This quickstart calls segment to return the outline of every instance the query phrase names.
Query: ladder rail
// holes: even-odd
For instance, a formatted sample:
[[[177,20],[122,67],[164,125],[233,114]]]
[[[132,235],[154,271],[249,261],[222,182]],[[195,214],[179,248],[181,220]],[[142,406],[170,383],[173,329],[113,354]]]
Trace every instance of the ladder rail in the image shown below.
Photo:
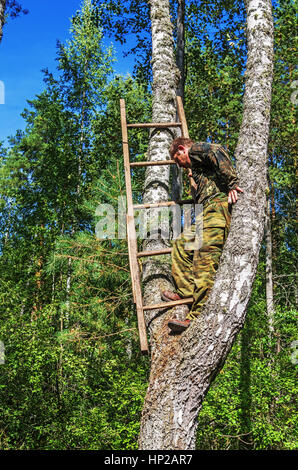
[[[177,110],[179,119],[181,123],[181,125],[182,137],[189,138],[189,133],[185,114],[182,99],[180,96],[177,96]],[[195,201],[196,197],[195,198],[196,194],[197,186],[192,176],[192,173],[190,169],[187,170],[189,182],[191,190],[191,194],[194,201]]]
[[[122,98],[120,102],[121,124],[125,175],[126,189],[127,203],[127,234],[128,244],[129,260],[132,283],[132,287],[134,295],[134,301],[136,305],[138,322],[138,326],[141,351],[144,353],[148,353],[148,343],[144,316],[142,294],[139,269],[137,257],[137,243],[134,219],[133,203],[130,168],[129,161],[129,151],[127,130],[126,115],[125,102]]]

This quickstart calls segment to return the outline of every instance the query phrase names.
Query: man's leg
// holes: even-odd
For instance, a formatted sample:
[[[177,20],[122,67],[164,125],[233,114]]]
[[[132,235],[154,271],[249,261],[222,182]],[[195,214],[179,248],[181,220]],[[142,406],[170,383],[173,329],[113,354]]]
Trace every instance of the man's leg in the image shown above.
[[[181,298],[187,298],[193,296],[194,281],[193,276],[193,262],[194,250],[186,250],[186,244],[194,241],[195,235],[195,225],[193,225],[187,229],[185,229],[181,235],[181,238],[175,241],[173,245],[172,254],[172,274],[176,287],[176,291]]]
[[[180,240],[176,240],[172,254],[172,273],[177,287],[177,291],[181,297],[189,297],[193,296],[194,300],[191,310],[186,317],[186,321],[172,320],[167,324],[173,331],[180,332],[187,328],[190,320],[199,315],[206,301],[214,283],[214,278],[217,270],[224,245],[229,230],[231,217],[229,207],[227,201],[216,198],[204,208],[203,219],[203,236],[202,245],[199,250],[191,251],[186,249],[185,244],[188,242],[193,242],[195,237],[195,226],[192,226],[190,231],[184,233]]]
[[[193,250],[187,250],[187,244],[194,241],[195,235],[195,226],[192,226],[182,232],[180,239],[174,241],[172,252],[172,274],[175,284],[176,292],[166,291],[162,292],[162,298],[165,300],[177,300],[180,298],[187,298],[193,296],[193,289],[194,285],[193,280]],[[183,329],[187,328],[189,324],[189,320],[185,321],[186,316],[189,312],[189,307],[186,305],[179,305],[173,311],[173,319],[168,322],[168,325],[172,331],[181,332],[181,328]]]
[[[194,252],[193,261],[193,284],[194,282],[193,293],[194,301],[187,318],[192,319],[199,315],[206,301],[213,286],[215,276],[226,239],[228,234],[230,223],[230,215],[228,202],[215,199],[204,210],[203,242],[202,246],[199,250]]]

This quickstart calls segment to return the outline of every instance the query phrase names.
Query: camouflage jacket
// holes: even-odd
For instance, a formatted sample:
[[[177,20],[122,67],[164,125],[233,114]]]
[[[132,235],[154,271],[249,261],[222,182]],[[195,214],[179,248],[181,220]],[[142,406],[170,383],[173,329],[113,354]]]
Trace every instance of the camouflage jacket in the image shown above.
[[[192,145],[189,151],[189,156],[191,161],[193,177],[197,186],[196,197],[196,203],[203,203],[215,196],[226,197],[231,189],[233,189],[238,185],[238,181],[236,173],[229,156],[226,150],[221,145],[200,142]]]

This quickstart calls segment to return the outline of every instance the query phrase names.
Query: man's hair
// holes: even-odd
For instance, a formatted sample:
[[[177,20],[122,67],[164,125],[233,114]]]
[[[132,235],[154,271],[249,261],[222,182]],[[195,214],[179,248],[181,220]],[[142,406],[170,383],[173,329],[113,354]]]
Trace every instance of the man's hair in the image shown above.
[[[175,139],[174,139],[170,147],[169,152],[171,156],[172,159],[178,150],[178,148],[180,145],[188,147],[191,147],[193,144],[194,143],[192,139],[183,137],[179,137]]]

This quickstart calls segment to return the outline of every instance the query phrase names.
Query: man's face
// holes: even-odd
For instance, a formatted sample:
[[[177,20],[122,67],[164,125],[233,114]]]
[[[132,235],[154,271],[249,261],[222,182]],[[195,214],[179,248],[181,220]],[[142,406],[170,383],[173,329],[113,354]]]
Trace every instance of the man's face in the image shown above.
[[[179,145],[178,150],[173,157],[173,158],[177,164],[181,167],[186,168],[190,168],[191,166],[191,162],[189,156],[189,147],[183,146],[184,145]]]

